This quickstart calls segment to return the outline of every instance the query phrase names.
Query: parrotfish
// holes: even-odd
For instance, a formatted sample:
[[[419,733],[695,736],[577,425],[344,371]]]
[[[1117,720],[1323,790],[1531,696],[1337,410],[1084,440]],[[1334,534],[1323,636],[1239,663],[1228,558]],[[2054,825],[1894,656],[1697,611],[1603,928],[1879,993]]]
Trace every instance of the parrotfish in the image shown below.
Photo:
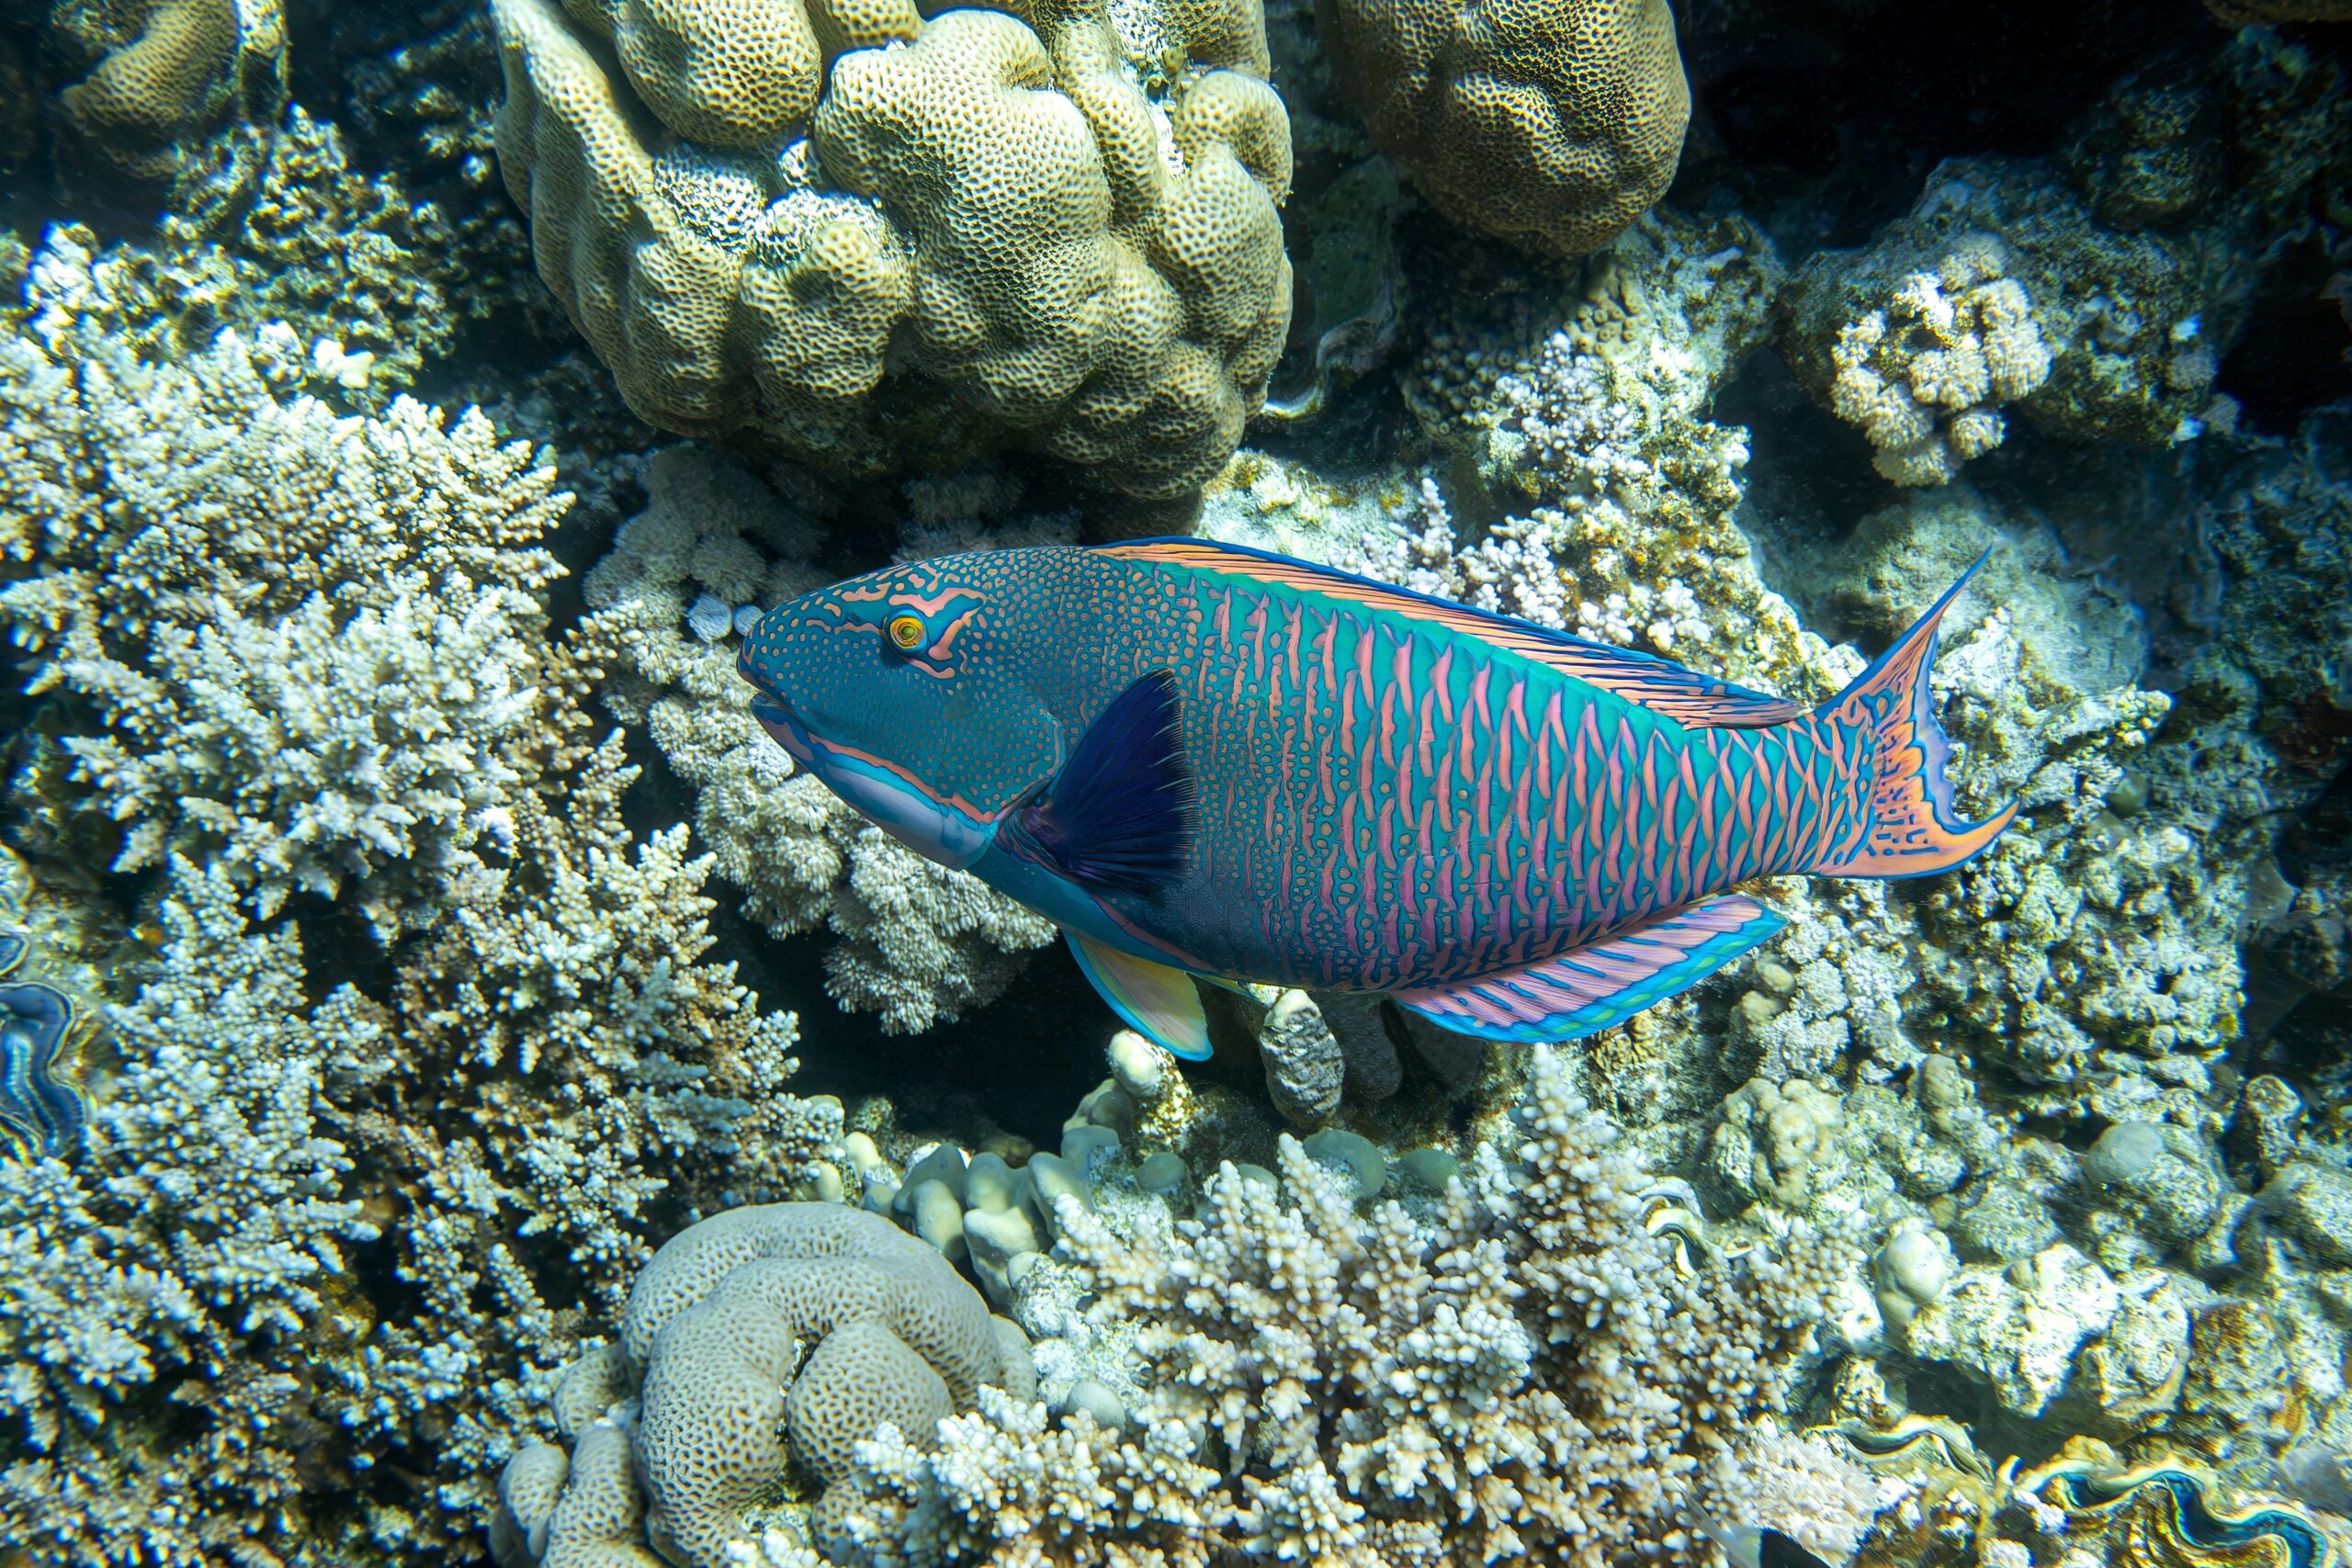
[[[1182,1056],[1207,1054],[1197,979],[1378,993],[1444,1027],[1498,1042],[1555,1042],[1606,1029],[1688,987],[1770,937],[1786,920],[1740,885],[1784,873],[1894,878],[1949,871],[1991,844],[2016,808],[1971,823],[1957,813],[1927,682],[1940,619],[1966,576],[1838,697],[1812,709],[1662,660],[1267,552],[1183,538],[973,553],[894,566],[786,602],[759,620],[739,655],[758,720],[795,760],[874,822],[934,862],[968,871],[1057,923],[1107,1003],[1136,1030]]]

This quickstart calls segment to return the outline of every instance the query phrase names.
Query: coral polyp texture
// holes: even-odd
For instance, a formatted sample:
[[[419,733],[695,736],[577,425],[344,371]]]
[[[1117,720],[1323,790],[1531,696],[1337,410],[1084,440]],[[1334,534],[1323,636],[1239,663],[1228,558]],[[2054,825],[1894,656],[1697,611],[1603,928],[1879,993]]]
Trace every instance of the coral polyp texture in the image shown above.
[[[570,1454],[548,1443],[519,1450],[503,1474],[492,1538],[508,1564],[580,1562],[592,1544],[616,1562],[645,1561],[641,1542],[682,1568],[723,1568],[759,1548],[752,1510],[781,1500],[796,1466],[815,1477],[820,1517],[842,1506],[831,1490],[854,1475],[855,1450],[888,1426],[928,1444],[942,1421],[973,1405],[985,1384],[1026,1401],[1035,1386],[1026,1337],[1010,1321],[992,1317],[978,1294],[932,1247],[877,1215],[830,1202],[800,1202],[730,1210],[682,1231],[649,1261],[631,1291],[619,1344],[593,1350],[565,1374],[554,1400],[559,1429],[575,1443]],[[605,1462],[607,1447],[630,1457],[631,1463]]]
[[[1264,30],[1254,0],[1184,8],[954,10],[925,19],[911,6],[734,7],[703,4],[557,6],[552,0],[496,0],[507,85],[497,143],[507,186],[529,214],[540,271],[642,416],[678,433],[709,436],[748,427],[780,449],[855,475],[1018,444],[1043,449],[1137,497],[1184,496],[1221,466],[1261,401],[1289,318],[1290,276],[1278,211],[1292,178],[1288,120],[1266,76]]]
[[[1690,96],[1668,0],[1482,0],[1462,6],[1437,0],[1319,0],[1317,13],[1337,79],[1379,146],[1408,174],[1425,200],[1450,218],[1539,253],[1577,256],[1600,248],[1659,199],[1675,175],[1690,114]]]
[[[59,94],[60,107],[81,145],[95,162],[138,177],[159,179],[173,174],[183,155],[209,134],[244,118],[267,122],[284,102],[287,83],[286,19],[278,0],[52,0],[43,43],[61,72],[71,78]]]

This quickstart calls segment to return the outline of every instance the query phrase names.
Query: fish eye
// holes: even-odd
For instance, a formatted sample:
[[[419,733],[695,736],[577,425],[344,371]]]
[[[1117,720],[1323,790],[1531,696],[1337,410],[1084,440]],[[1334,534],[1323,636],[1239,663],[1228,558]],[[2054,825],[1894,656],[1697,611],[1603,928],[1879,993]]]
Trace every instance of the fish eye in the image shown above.
[[[890,617],[886,625],[886,634],[893,646],[901,651],[912,651],[922,645],[925,631],[922,620],[915,615],[903,613]]]

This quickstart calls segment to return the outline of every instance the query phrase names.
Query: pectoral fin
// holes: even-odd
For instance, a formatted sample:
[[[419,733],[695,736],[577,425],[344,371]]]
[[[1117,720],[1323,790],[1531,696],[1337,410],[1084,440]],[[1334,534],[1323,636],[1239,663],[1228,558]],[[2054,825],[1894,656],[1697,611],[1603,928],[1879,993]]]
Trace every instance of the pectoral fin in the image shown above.
[[[1776,933],[1786,918],[1752,897],[1735,894],[1718,897],[1540,962],[1441,987],[1427,987],[1393,993],[1396,1002],[1445,1028],[1492,1041],[1513,1043],[1556,1042],[1578,1037],[1612,1026],[1687,988]]]
[[[1182,875],[1189,845],[1193,779],[1183,753],[1178,687],[1172,672],[1162,670],[1133,682],[1086,729],[1065,762],[1042,792],[1010,813],[999,835],[1006,848],[1090,888],[1148,895],[1168,886]]]
[[[1066,930],[1064,933],[1083,972],[1107,1003],[1131,1028],[1182,1058],[1204,1061],[1211,1054],[1205,1018],[1193,977],[1182,971],[1125,953]]]

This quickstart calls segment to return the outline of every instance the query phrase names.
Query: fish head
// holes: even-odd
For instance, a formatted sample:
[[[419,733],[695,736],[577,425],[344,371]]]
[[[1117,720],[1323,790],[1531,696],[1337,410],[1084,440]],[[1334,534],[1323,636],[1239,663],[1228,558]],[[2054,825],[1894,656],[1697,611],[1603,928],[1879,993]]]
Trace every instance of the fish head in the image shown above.
[[[757,689],[752,712],[769,735],[843,800],[910,847],[945,866],[967,868],[988,848],[999,816],[1053,772],[1060,758],[1060,725],[1036,691],[1037,638],[1010,636],[1012,608],[1024,589],[1023,550],[1004,550],[944,558],[885,569],[803,595],[765,614],[742,643],[738,671]]]

